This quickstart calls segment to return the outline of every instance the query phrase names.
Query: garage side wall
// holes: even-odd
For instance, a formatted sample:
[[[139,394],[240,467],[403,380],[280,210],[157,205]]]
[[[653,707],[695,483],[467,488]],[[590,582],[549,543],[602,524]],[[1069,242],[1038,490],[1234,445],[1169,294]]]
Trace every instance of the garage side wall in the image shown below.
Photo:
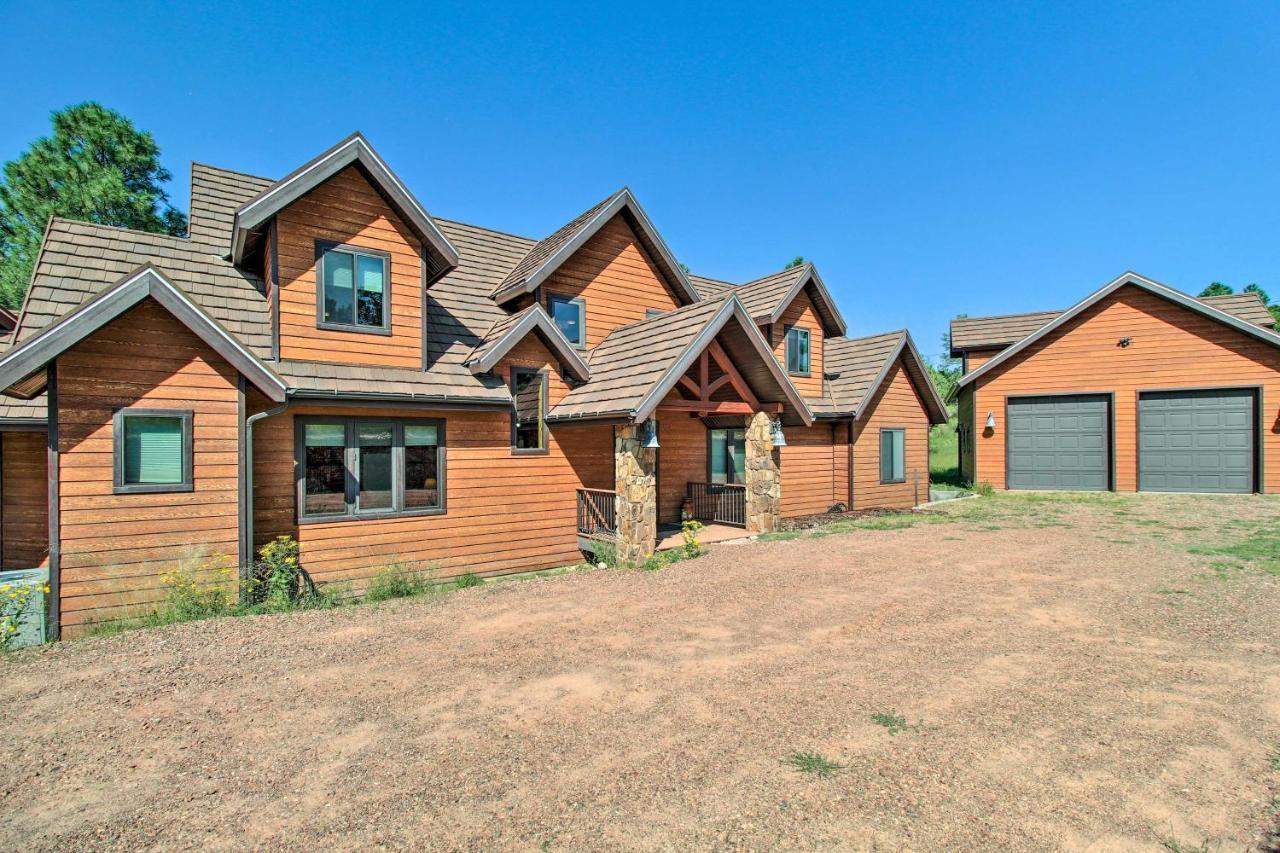
[[[1263,447],[1263,491],[1280,493],[1280,421],[1276,414],[1280,399],[1280,350],[1238,331],[1134,286],[1120,289],[977,382],[974,400],[976,459],[976,481],[1006,489],[1006,399],[1010,396],[1068,393],[1114,393],[1114,434],[1115,484],[1118,491],[1131,492],[1137,489],[1137,396],[1141,390],[1260,386],[1262,390],[1260,429]],[[992,432],[982,428],[989,411],[994,414],[998,425]],[[1121,338],[1129,338],[1128,346],[1120,346]]]

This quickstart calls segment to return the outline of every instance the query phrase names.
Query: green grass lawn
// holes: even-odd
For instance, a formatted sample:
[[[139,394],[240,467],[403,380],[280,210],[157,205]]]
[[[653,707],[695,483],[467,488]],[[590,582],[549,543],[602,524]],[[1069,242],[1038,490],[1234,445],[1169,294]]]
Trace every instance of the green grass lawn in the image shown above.
[[[958,441],[954,419],[947,423],[932,427],[930,433],[930,447],[929,460],[931,481],[935,484],[963,485],[958,468]]]

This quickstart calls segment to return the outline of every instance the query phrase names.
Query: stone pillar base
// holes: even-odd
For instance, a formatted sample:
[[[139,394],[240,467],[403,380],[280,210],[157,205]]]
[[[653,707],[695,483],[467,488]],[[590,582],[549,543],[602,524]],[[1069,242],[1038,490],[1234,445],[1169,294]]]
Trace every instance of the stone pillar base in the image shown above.
[[[641,429],[639,425],[615,426],[615,493],[616,543],[618,559],[621,564],[632,565],[644,562],[655,552],[657,540],[656,450],[641,447]]]
[[[745,445],[746,507],[746,521],[748,533],[755,534],[772,532],[777,529],[781,509],[780,454],[773,444],[772,435],[773,420],[768,414],[761,412],[748,417]]]

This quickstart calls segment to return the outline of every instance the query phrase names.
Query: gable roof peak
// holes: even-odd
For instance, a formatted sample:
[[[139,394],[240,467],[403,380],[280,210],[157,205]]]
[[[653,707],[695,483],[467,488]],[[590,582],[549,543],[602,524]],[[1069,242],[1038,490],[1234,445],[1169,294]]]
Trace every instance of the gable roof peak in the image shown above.
[[[357,130],[243,204],[234,214],[231,251],[232,262],[241,263],[252,234],[280,211],[346,167],[357,164],[378,191],[419,237],[428,253],[428,277],[434,278],[458,265],[459,254],[424,208],[361,133]]]
[[[617,215],[624,215],[644,247],[653,258],[670,288],[690,302],[698,302],[701,297],[628,186],[624,185],[533,246],[494,290],[491,298],[500,303],[534,290]]]

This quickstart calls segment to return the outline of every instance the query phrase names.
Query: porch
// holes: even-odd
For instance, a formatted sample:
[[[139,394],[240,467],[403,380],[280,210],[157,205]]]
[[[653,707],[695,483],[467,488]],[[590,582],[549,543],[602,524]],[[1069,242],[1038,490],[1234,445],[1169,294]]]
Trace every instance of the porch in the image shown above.
[[[704,525],[697,537],[704,544],[747,537],[747,487],[741,484],[688,482],[680,510]],[[577,489],[577,531],[580,550],[589,551],[594,540],[617,535],[617,495],[613,490]],[[683,545],[681,520],[678,516],[674,519],[665,518],[658,521],[653,547],[660,552]]]

